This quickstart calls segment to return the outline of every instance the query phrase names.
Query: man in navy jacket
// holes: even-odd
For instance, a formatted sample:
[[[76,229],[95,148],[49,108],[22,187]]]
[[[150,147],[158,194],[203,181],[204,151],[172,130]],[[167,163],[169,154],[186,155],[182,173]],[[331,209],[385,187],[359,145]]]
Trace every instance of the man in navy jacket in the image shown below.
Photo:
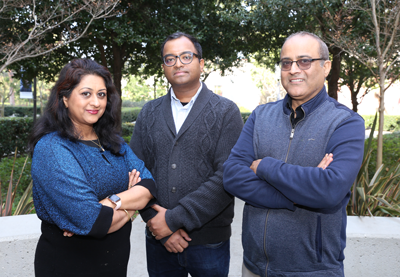
[[[306,32],[301,32],[289,36],[282,47],[280,64],[282,85],[288,93],[283,100],[258,106],[247,121],[239,138],[224,166],[224,186],[227,191],[246,202],[244,210],[242,240],[244,252],[243,276],[344,276],[343,263],[346,238],[346,208],[350,195],[350,189],[362,163],[364,140],[364,121],[358,114],[350,110],[327,95],[324,84],[331,67],[327,45],[317,36]]]

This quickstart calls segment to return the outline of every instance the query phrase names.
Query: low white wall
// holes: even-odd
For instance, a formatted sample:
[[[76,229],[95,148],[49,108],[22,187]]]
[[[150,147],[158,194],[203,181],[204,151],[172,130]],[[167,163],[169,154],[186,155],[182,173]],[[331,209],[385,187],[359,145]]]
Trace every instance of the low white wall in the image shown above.
[[[345,250],[345,275],[348,277],[355,277],[400,276],[400,218],[362,217],[348,217],[347,234],[347,246]],[[0,217],[0,277],[30,276],[34,276],[33,269],[34,254],[37,241],[40,235],[40,220],[34,215],[26,215],[22,216]],[[132,248],[128,272],[128,276],[147,276],[145,266],[144,225],[139,216],[134,222],[131,238]],[[232,240],[239,241],[241,232],[235,232],[234,229]],[[240,272],[230,272],[230,276],[240,276]],[[241,253],[240,249],[235,249],[232,253]],[[233,228],[240,228],[238,225]]]
[[[348,216],[347,233],[347,246],[344,251],[345,255],[344,266],[346,276],[351,277],[372,276],[376,277],[387,276],[396,277],[400,276],[400,218],[376,217],[362,217]]]

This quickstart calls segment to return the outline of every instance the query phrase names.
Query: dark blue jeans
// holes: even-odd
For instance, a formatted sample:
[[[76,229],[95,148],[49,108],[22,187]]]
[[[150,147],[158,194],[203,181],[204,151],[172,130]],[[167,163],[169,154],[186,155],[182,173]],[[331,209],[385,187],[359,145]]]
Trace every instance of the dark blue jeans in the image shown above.
[[[147,265],[148,272],[150,277],[187,277],[189,272],[192,277],[214,277],[228,277],[230,257],[230,240],[214,244],[188,246],[182,253],[172,253],[167,251],[163,244],[147,234],[146,231],[146,243]]]

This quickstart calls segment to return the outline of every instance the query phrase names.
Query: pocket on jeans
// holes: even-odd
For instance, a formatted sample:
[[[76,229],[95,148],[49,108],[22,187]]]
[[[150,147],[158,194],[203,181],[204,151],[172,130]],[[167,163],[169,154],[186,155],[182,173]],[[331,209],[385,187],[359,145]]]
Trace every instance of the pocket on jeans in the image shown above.
[[[209,248],[214,249],[220,248],[226,241],[221,241],[223,242],[220,242],[212,244],[205,244],[205,247]]]

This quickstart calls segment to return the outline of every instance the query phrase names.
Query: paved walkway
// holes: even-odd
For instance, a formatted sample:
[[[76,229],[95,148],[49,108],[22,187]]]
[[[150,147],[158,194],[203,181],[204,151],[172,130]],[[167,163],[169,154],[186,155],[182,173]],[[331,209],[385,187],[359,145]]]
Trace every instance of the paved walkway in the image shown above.
[[[131,253],[128,268],[128,277],[144,277],[148,276],[146,266],[145,241],[145,236],[144,232],[145,228],[145,224],[139,216],[133,223],[131,237]],[[232,226],[231,249],[231,257],[229,277],[241,277],[242,255],[241,234],[242,214],[244,202],[236,198],[235,201],[235,214]]]

